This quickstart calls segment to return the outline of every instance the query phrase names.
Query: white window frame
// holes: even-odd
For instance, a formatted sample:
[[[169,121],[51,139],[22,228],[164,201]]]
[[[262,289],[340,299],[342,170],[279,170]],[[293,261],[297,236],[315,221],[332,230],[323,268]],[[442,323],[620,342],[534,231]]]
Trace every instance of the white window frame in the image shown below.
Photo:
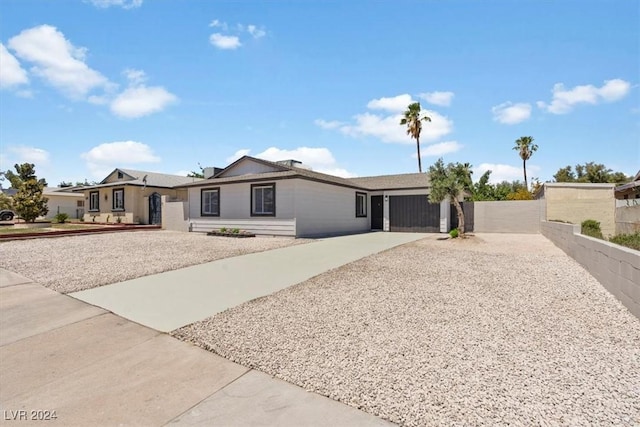
[[[89,193],[89,211],[92,212],[96,212],[100,211],[100,195],[99,191],[93,191]]]
[[[255,184],[251,185],[251,216],[276,216],[276,194],[275,183],[270,183],[268,184]],[[272,210],[266,210],[265,207],[264,198],[265,190],[272,190]],[[258,196],[258,192],[262,193]]]
[[[219,187],[215,188],[207,188],[201,190],[201,216],[220,216],[220,188]],[[212,208],[211,198],[213,194],[215,194],[216,202],[216,209],[215,213],[211,208]],[[209,209],[207,212],[206,208],[207,204],[205,202],[205,198],[208,194],[209,198]]]
[[[124,211],[125,209],[125,204],[124,189],[114,189],[112,193],[113,200],[112,201],[112,211]]]
[[[360,192],[356,192],[355,207],[355,214],[356,218],[367,217],[367,194]]]

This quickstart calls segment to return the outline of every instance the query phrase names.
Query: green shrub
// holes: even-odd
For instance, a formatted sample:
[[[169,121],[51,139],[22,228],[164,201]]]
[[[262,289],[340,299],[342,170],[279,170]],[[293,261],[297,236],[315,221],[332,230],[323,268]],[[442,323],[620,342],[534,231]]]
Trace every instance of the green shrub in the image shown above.
[[[449,233],[449,234],[451,237],[452,238],[457,238],[459,236],[459,232],[457,228],[453,228]]]
[[[227,228],[225,227],[221,227],[219,231],[223,233],[227,232]]]
[[[69,215],[65,213],[59,213],[55,215],[54,220],[58,223],[62,224],[66,222],[69,218]]]
[[[586,220],[581,223],[581,234],[596,238],[603,239],[602,232],[600,226],[600,222],[593,220]]]
[[[623,234],[614,236],[610,238],[610,242],[623,246],[640,251],[640,232],[637,232],[633,234]]]
[[[240,233],[240,229],[236,228],[235,228],[231,230],[231,233],[235,234],[239,234]]]

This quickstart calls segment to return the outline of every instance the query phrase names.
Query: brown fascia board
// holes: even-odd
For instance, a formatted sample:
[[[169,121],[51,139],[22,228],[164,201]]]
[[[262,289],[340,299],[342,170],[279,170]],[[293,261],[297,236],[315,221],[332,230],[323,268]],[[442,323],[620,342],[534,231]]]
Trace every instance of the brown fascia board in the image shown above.
[[[111,183],[103,184],[99,184],[91,186],[87,186],[79,187],[78,189],[74,189],[73,192],[83,192],[89,190],[98,190],[104,188],[118,187],[127,186],[133,186],[150,188],[169,189],[173,189],[177,187],[152,186],[143,184],[124,181],[124,182]]]

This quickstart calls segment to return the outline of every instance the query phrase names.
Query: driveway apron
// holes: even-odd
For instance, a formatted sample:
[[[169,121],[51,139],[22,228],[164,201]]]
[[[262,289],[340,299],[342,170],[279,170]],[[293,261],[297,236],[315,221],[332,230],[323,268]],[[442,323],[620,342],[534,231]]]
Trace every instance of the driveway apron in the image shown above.
[[[423,238],[425,234],[411,233],[391,233],[377,232],[322,239],[305,244],[225,259],[117,283],[70,294],[70,296],[110,311],[123,317],[162,332],[167,332],[203,319],[248,301],[265,296],[301,282],[329,270],[357,260],[372,254]]]

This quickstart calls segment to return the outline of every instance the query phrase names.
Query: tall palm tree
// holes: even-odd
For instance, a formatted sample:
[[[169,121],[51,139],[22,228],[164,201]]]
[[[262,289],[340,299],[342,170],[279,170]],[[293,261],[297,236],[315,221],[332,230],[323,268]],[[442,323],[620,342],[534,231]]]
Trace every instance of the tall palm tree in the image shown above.
[[[523,136],[515,141],[515,145],[512,149],[519,151],[520,158],[523,160],[523,164],[524,178],[525,187],[528,191],[529,187],[528,186],[526,170],[526,161],[530,159],[534,152],[537,151],[538,147],[534,142],[533,144],[534,138],[530,136]]]
[[[407,125],[407,134],[416,140],[419,172],[422,173],[420,146],[420,142],[419,140],[422,128],[422,121],[430,122],[431,118],[425,115],[421,117],[421,107],[419,102],[417,102],[409,105],[407,110],[404,113],[404,117],[400,120],[400,125]]]

